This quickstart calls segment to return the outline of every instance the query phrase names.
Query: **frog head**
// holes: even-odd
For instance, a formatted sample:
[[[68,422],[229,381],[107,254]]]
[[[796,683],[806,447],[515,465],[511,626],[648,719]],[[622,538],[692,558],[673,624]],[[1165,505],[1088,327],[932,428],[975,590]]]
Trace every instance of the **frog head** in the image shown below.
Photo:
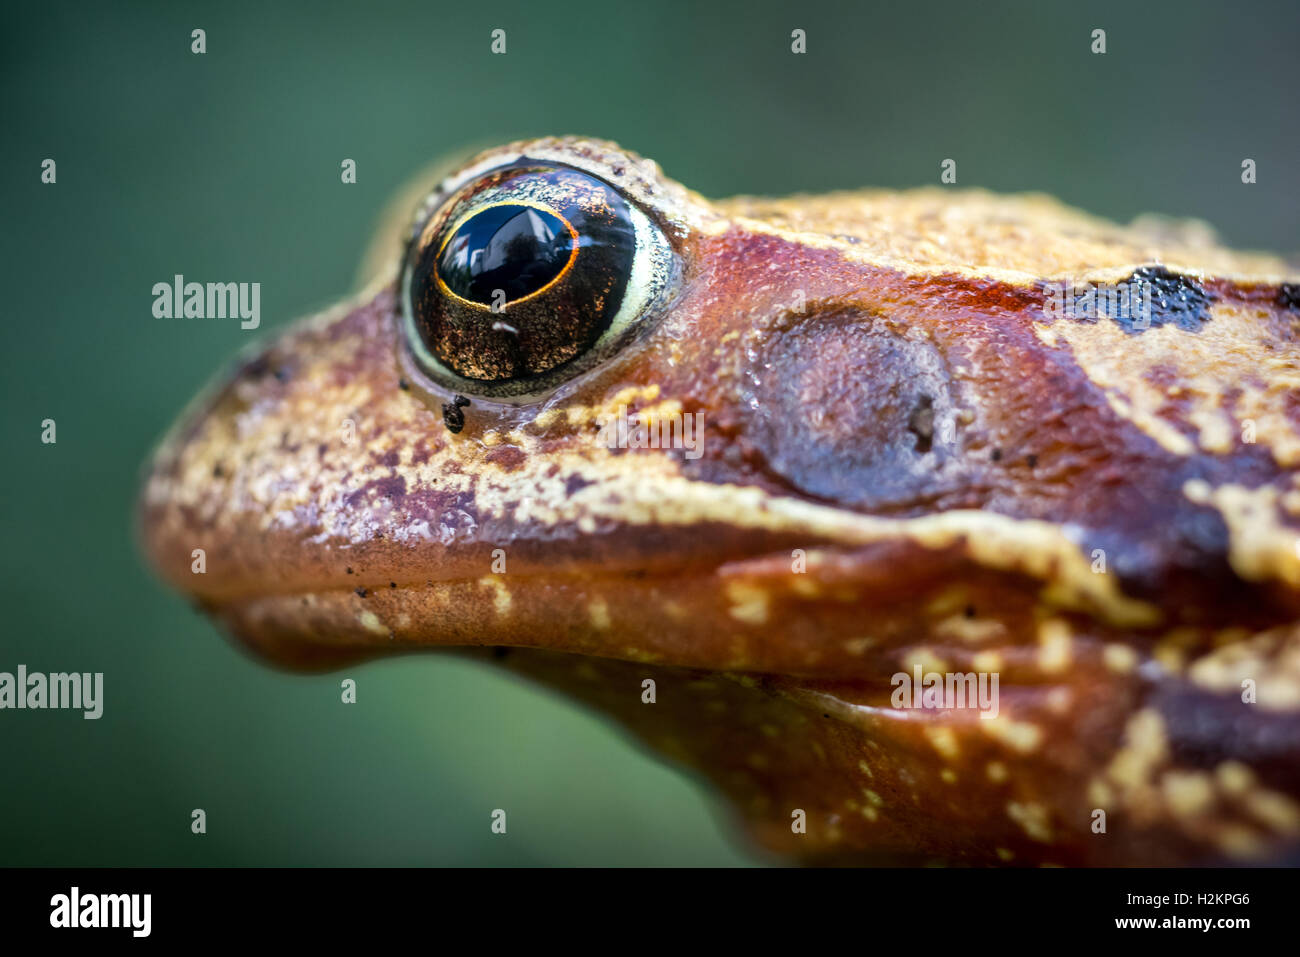
[[[493,660],[593,702],[675,759],[703,770],[733,801],[763,844],[801,859],[1094,863],[1268,856],[1300,832],[1300,402],[1300,298],[1280,260],[1219,249],[1188,229],[1113,226],[1042,197],[931,189],[708,201],[662,175],[656,165],[606,141],[550,137],[487,150],[441,179],[414,211],[392,263],[360,297],[298,323],[245,356],[183,416],[149,463],[139,512],[144,548],[157,571],[262,656],[295,669],[329,668],[362,657],[436,647],[495,648]],[[1111,815],[1113,840],[1097,840],[1094,811]],[[1241,681],[1253,679],[1258,700],[1241,702]]]

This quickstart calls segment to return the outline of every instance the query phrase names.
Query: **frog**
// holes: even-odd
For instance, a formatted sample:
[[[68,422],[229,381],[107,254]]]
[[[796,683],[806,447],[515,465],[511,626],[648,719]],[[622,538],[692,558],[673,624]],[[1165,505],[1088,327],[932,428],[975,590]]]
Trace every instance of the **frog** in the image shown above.
[[[262,661],[310,674],[379,656],[430,650],[469,656],[581,701],[720,795],[759,854],[808,865],[1105,866],[1294,861],[1300,842],[1300,283],[1284,257],[1225,249],[1203,223],[1145,216],[1119,226],[1039,194],[1002,195],[949,185],[707,200],[616,143],[576,136],[538,138],[490,148],[442,173],[383,238],[361,293],[251,346],[180,415],[145,465],[136,525],[153,570]]]

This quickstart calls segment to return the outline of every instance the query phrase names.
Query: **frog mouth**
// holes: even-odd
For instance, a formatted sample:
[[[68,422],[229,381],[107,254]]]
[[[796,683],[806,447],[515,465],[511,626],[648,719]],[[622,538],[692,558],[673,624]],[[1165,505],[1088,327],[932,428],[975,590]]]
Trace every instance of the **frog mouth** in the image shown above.
[[[1030,648],[1046,595],[1065,614],[1115,632],[1153,623],[1147,604],[1096,588],[1107,579],[1072,573],[1066,539],[1057,560],[1044,564],[1013,561],[1005,548],[994,549],[997,564],[982,560],[997,519],[973,513],[964,526],[949,514],[948,525],[918,519],[840,529],[841,542],[830,542],[811,533],[739,535],[736,525],[697,525],[661,531],[654,544],[632,527],[621,536],[568,543],[568,560],[554,542],[520,542],[508,549],[441,550],[437,563],[416,557],[390,542],[388,553],[330,563],[328,571],[273,583],[270,577],[196,575],[174,564],[160,569],[251,650],[291,669],[318,670],[377,655],[459,646],[513,646],[671,666],[827,678],[863,679],[879,675],[899,646],[964,646],[958,654],[972,661],[982,647],[1023,641]],[[213,562],[247,571],[246,564],[218,551]],[[984,528],[984,546],[973,545],[975,528]],[[177,546],[154,544],[153,551],[178,552]],[[275,555],[273,539],[263,547]]]

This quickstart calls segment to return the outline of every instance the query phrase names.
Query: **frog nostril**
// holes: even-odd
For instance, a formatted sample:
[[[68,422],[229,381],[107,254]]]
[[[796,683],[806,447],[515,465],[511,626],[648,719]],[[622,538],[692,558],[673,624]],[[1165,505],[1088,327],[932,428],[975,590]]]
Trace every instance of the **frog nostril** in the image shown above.
[[[925,454],[930,452],[933,444],[934,420],[933,398],[928,395],[920,395],[914,406],[908,421],[908,430],[916,436],[916,449],[918,453]]]

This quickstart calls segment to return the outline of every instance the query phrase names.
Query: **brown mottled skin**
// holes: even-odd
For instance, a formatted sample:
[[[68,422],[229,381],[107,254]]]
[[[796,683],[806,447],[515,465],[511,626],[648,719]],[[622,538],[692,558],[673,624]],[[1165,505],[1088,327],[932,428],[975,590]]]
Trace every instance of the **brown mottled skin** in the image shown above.
[[[609,143],[564,137],[509,145],[477,159],[475,168],[525,155],[575,165],[616,186],[664,230],[681,264],[674,300],[629,346],[538,400],[511,405],[469,396],[463,432],[449,432],[440,407],[455,397],[425,378],[402,345],[393,266],[357,301],[294,326],[243,362],[179,422],[150,465],[140,507],[143,544],[156,570],[256,651],[290,668],[319,669],[364,656],[445,646],[508,646],[492,660],[604,708],[669,759],[696,769],[727,795],[763,846],[802,862],[940,862],[962,864],[1170,864],[1293,859],[1300,841],[1300,333],[1294,272],[1277,258],[1224,251],[1193,224],[1110,225],[1039,196],[1009,197],[945,189],[709,202],[662,176],[656,166]],[[1134,334],[1114,322],[1053,318],[1044,311],[1045,281],[1117,281],[1157,263],[1207,296],[1206,321],[1191,331],[1171,321]],[[1000,714],[891,708],[892,674],[924,670],[999,673]],[[704,412],[704,456],[690,461],[678,450],[608,448],[596,438],[597,418],[622,406],[658,417]],[[206,574],[190,572],[194,548],[206,550]],[[643,679],[656,680],[656,704],[642,704]]]

